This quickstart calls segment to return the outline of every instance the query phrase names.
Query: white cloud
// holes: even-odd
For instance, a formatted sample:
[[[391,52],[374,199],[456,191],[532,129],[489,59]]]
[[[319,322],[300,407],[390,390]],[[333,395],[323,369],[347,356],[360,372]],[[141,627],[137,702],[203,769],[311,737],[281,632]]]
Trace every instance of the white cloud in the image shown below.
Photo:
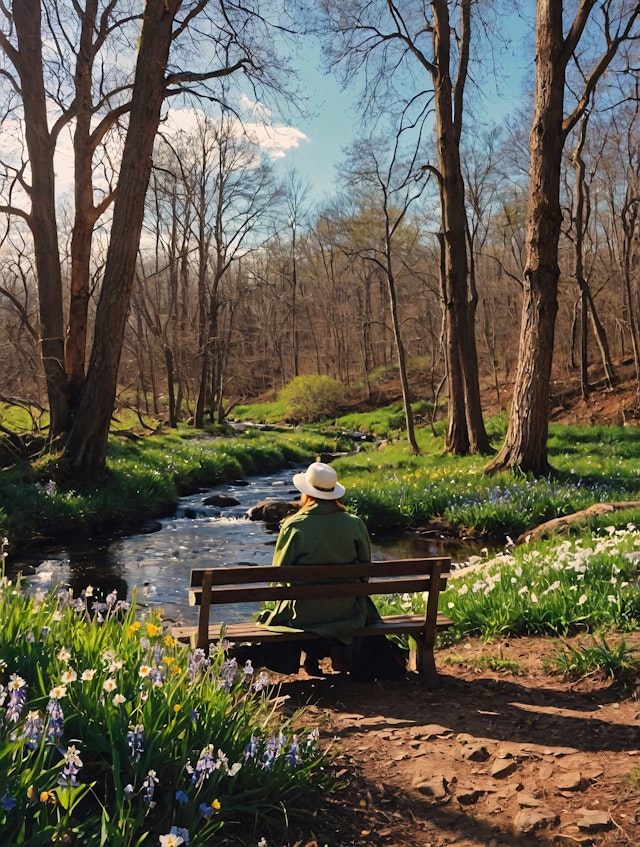
[[[310,141],[309,137],[303,132],[295,127],[279,123],[271,123],[271,112],[260,104],[253,102],[243,94],[241,98],[242,112],[248,115],[249,120],[237,121],[238,133],[245,131],[249,139],[272,160],[284,159],[288,152],[299,147],[301,143]],[[162,126],[164,132],[191,132],[196,130],[204,114],[200,110],[184,108],[170,109]]]

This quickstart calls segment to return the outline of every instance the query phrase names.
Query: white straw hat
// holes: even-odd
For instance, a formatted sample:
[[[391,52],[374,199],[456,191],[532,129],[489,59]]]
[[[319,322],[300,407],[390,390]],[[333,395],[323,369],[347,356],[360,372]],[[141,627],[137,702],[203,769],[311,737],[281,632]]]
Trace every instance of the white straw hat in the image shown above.
[[[334,469],[326,463],[314,462],[308,467],[306,472],[294,475],[293,483],[298,490],[316,499],[332,500],[341,498],[345,493],[346,489],[337,480],[337,475]]]

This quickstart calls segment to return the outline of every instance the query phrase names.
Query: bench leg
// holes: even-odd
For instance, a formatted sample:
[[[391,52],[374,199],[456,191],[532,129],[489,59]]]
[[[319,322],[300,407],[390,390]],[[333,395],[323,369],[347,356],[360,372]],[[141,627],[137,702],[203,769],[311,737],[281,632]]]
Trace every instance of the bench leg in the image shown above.
[[[440,687],[440,680],[436,670],[435,659],[433,649],[426,648],[418,640],[417,645],[417,668],[421,678],[421,682],[427,689],[436,689]]]

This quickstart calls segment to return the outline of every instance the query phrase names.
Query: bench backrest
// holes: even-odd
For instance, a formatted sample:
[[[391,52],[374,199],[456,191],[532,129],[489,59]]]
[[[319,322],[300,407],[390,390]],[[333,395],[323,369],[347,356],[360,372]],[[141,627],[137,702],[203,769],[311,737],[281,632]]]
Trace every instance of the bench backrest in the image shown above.
[[[316,597],[331,598],[335,597],[428,592],[437,587],[435,595],[445,587],[450,568],[451,560],[447,557],[421,558],[340,565],[333,564],[293,566],[233,566],[191,570],[189,605],[216,605],[255,601],[262,601]],[[336,576],[331,573],[335,568]]]

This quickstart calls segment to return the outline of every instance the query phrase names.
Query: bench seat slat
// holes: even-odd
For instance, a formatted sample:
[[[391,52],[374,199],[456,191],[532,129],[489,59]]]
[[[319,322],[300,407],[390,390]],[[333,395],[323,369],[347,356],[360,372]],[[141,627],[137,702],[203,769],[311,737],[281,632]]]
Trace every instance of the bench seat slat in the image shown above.
[[[209,626],[209,640],[212,644],[218,641],[222,629],[227,640],[234,642],[263,642],[271,640],[297,640],[314,639],[316,635],[301,630],[283,631],[270,630],[256,623],[248,622],[227,625],[221,624],[213,624]],[[356,631],[355,636],[360,637],[375,634],[419,634],[424,630],[425,624],[424,615],[391,615]],[[197,631],[197,626],[173,627],[172,632],[177,641],[189,642]],[[442,613],[438,613],[436,625],[439,630],[444,630],[453,624],[452,620]]]

